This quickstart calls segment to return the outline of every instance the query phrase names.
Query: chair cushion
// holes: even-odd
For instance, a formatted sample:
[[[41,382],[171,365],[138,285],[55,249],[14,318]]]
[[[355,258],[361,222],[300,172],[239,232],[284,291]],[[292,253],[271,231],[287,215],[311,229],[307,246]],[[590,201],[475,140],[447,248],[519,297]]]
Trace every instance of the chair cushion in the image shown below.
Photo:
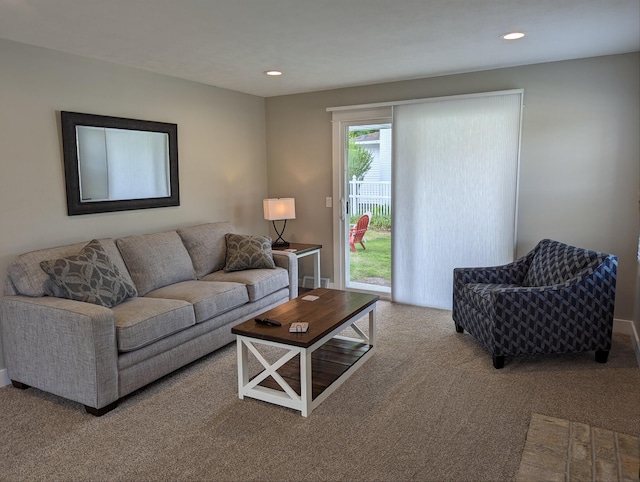
[[[262,298],[281,289],[289,286],[288,271],[285,269],[277,267],[272,270],[258,269],[231,272],[217,271],[206,276],[201,279],[203,281],[232,282],[245,284],[250,301],[253,302]]]
[[[195,273],[191,259],[180,237],[176,231],[168,231],[159,233],[129,236],[117,239],[116,242],[140,296],[158,288],[182,281],[195,279]]]
[[[172,299],[159,299],[143,297],[137,297],[129,300],[113,308],[118,351],[123,352],[132,351],[152,343],[195,324],[195,317],[192,305],[184,301]]]
[[[226,256],[226,262],[224,268],[225,272],[237,271],[249,269],[259,269],[264,268],[271,269],[275,269],[271,246],[271,239],[267,236],[252,236],[230,233],[225,236],[227,249]]]
[[[542,286],[548,286],[560,284],[576,275],[582,270],[591,264],[597,263],[597,252],[579,248],[555,241],[546,239],[540,242],[536,248],[536,252],[523,281],[522,285],[531,287]]]
[[[172,284],[147,293],[146,297],[182,300],[192,304],[195,315],[196,323],[202,322],[231,310],[248,302],[249,298],[245,286],[239,283],[223,282],[214,283],[194,280]]]
[[[138,294],[131,281],[123,276],[104,250],[99,240],[91,240],[78,254],[52,260],[42,261],[40,266],[62,290],[64,298],[96,304],[110,308],[119,304],[129,298],[134,297]]]
[[[486,316],[490,316],[491,312],[491,308],[493,304],[491,298],[491,293],[496,290],[504,288],[519,288],[519,285],[507,284],[470,283],[468,283],[461,286],[459,294],[461,299],[474,306],[480,309]]]
[[[212,272],[223,269],[226,259],[226,244],[225,235],[228,233],[237,233],[236,229],[230,222],[217,222],[192,226],[176,230],[182,240],[192,260],[196,276],[198,279]]]

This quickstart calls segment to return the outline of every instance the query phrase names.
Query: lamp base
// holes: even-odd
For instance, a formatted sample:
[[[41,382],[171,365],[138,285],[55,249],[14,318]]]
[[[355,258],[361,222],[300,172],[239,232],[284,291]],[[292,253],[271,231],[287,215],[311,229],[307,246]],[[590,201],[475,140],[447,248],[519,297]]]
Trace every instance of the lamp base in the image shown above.
[[[272,247],[286,247],[290,246],[290,243],[286,241],[282,238],[282,235],[286,226],[286,220],[284,220],[284,224],[281,231],[278,231],[277,227],[276,226],[275,221],[276,220],[272,221],[275,232],[278,234],[278,238],[274,241],[272,243]]]
[[[289,247],[290,245],[290,243],[285,241],[286,242],[275,242],[270,246],[278,248],[279,247]]]

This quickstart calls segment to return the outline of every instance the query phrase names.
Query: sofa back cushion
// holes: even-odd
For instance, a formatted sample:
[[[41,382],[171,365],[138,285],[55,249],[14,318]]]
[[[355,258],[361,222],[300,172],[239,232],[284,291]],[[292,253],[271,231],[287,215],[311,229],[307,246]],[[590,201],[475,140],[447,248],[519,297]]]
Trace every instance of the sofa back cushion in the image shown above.
[[[216,222],[187,227],[176,231],[182,240],[191,258],[197,279],[199,279],[208,274],[222,269],[225,265],[226,255],[226,246],[225,235],[228,233],[237,233],[236,229],[230,222]]]
[[[65,297],[63,290],[54,283],[49,276],[40,266],[40,262],[76,255],[86,246],[87,242],[33,251],[18,256],[7,268],[8,277],[17,294],[35,297],[48,296]],[[111,261],[116,267],[126,283],[133,283],[126,266],[113,239],[99,239],[100,243]],[[5,294],[14,294],[8,292]]]
[[[151,291],[177,282],[195,279],[195,274],[191,259],[180,237],[176,231],[170,231],[150,234],[129,236],[117,239],[116,243],[140,297]]]
[[[548,286],[560,284],[574,276],[587,267],[593,264],[598,265],[598,252],[572,246],[556,241],[545,239],[540,242],[535,249],[535,254],[522,284],[524,286]]]

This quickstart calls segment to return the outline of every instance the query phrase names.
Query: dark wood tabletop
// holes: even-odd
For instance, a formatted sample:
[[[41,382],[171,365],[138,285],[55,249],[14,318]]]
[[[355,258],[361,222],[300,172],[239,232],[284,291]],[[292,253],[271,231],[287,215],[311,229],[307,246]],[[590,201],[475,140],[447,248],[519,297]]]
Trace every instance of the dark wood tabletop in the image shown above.
[[[269,326],[256,323],[254,317],[232,328],[234,334],[307,348],[355,315],[363,311],[380,299],[378,295],[321,288],[317,288],[301,296],[263,313],[259,316],[279,321],[282,326]],[[289,333],[289,324],[296,321],[309,322],[309,330],[305,333]],[[307,301],[302,299],[309,295],[319,297],[314,301]]]
[[[314,244],[294,243],[290,243],[289,246],[281,247],[272,247],[272,250],[281,251],[287,251],[292,252],[297,255],[306,253],[307,252],[323,248],[321,244]]]

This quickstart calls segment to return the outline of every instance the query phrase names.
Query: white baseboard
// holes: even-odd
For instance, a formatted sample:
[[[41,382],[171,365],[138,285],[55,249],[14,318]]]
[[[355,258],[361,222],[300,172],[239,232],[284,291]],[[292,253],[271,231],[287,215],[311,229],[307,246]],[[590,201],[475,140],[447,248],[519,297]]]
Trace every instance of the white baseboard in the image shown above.
[[[633,345],[637,363],[640,368],[640,334],[636,330],[634,323],[630,320],[614,319],[613,332],[625,334],[630,336]]]
[[[10,384],[11,383],[7,373],[7,371],[6,369],[2,369],[1,371],[0,369],[0,387],[2,387]]]
[[[640,367],[640,333],[637,332],[634,324],[632,322],[632,330],[633,332],[631,336],[634,349],[638,366]]]
[[[633,324],[631,320],[613,319],[613,332],[620,333],[628,335],[632,335],[633,329]]]

